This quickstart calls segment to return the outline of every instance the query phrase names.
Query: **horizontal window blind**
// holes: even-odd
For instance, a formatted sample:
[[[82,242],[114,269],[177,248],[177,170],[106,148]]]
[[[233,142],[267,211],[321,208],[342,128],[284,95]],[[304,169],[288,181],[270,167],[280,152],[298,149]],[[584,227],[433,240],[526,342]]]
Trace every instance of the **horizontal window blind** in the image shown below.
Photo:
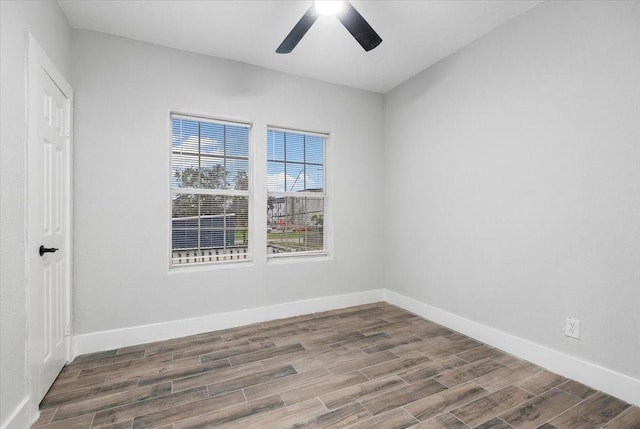
[[[324,228],[325,210],[325,144],[326,136],[271,128],[267,132],[267,188],[268,192],[267,207],[268,220],[267,251],[269,256],[295,255],[326,252]]]
[[[224,121],[203,120],[182,115],[171,115],[171,146],[171,262],[172,266],[246,260],[250,260],[249,247],[249,191],[249,126],[245,124],[235,124]]]

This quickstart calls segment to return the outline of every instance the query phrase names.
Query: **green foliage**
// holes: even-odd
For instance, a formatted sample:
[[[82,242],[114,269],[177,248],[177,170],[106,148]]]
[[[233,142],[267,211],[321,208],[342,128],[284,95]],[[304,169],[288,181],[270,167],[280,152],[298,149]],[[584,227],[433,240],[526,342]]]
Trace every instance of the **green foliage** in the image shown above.
[[[314,225],[318,226],[322,228],[323,227],[324,219],[324,215],[322,214],[315,214],[311,217],[311,221],[315,224]]]
[[[234,196],[231,209],[236,215],[236,227],[242,228],[242,239],[246,244],[247,238],[248,216],[248,198],[244,196]],[[243,171],[239,171],[236,177],[235,184],[235,190],[248,190],[249,185],[249,181],[247,173]]]
[[[173,201],[173,217],[180,217],[214,215],[236,213],[236,227],[248,227],[248,198],[237,196],[208,195],[184,193],[178,195]],[[230,185],[228,181],[229,173],[222,165],[218,164],[212,167],[201,168],[189,167],[175,172],[175,176],[180,188],[215,189],[229,189]],[[247,172],[241,171],[236,174],[234,190],[248,190],[249,184]]]
[[[215,215],[224,213],[225,197],[221,196],[186,194],[179,194],[173,201],[173,217],[184,217],[202,215]]]
[[[247,173],[244,171],[239,171],[236,176],[235,183],[235,190],[248,190],[249,185],[249,181]]]
[[[175,176],[178,181],[179,187],[184,188],[220,189],[228,189],[229,185],[227,180],[228,176],[227,170],[222,165],[218,164],[212,167],[206,167],[202,168],[194,167],[188,167],[182,170],[176,171]]]

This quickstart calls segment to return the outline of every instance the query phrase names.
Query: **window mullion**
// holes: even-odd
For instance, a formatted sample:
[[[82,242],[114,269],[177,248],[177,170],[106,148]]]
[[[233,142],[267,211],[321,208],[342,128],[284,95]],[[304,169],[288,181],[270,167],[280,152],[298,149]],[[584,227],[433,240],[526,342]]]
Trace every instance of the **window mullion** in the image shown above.
[[[288,179],[287,170],[287,135],[288,134],[284,133],[283,138],[283,149],[284,169],[284,190],[287,191],[287,177]]]
[[[171,192],[173,195],[178,194],[210,195],[235,196],[249,196],[249,191],[245,190],[225,189],[211,189],[189,188],[172,188]]]
[[[201,125],[202,124],[198,123],[198,158],[197,156],[198,162],[198,174],[197,172],[198,182],[199,188],[202,188],[202,174],[201,157],[200,155],[202,151],[201,150]]]

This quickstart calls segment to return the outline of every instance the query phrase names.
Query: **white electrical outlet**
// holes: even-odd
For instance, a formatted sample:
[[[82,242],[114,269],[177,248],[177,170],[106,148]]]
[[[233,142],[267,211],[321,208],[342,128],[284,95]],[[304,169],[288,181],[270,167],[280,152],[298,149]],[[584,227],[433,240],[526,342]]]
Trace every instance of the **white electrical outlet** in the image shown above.
[[[565,323],[565,335],[572,338],[576,339],[580,339],[580,321],[574,317],[568,316]]]

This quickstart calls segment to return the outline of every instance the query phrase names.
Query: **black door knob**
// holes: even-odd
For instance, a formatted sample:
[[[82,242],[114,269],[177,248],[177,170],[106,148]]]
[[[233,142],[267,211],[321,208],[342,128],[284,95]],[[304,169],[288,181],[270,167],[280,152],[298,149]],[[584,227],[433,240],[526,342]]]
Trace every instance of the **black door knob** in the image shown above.
[[[53,253],[60,249],[56,248],[47,248],[42,245],[41,245],[39,249],[39,253],[41,257],[42,256],[46,253]]]

